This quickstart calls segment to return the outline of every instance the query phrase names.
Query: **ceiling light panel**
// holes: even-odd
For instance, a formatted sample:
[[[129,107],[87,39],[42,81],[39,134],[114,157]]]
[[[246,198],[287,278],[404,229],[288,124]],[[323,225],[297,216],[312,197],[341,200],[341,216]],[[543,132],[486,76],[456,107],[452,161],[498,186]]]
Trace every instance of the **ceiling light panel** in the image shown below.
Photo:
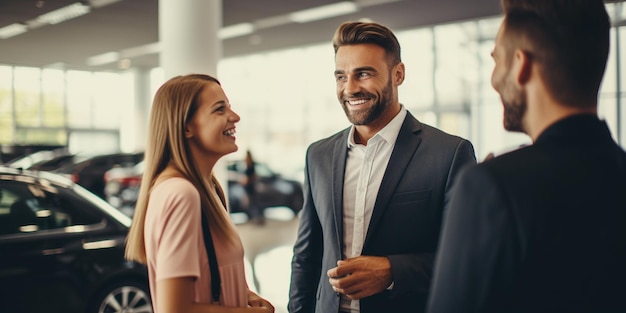
[[[358,11],[358,6],[354,2],[348,1],[345,1],[336,3],[317,7],[309,9],[294,12],[289,14],[290,19],[294,22],[301,23],[305,23],[313,21],[325,19],[329,18],[348,14],[353,13]]]
[[[78,2],[73,4],[63,7],[59,9],[48,12],[37,17],[37,21],[42,23],[55,24],[71,19],[81,16],[90,12],[90,8],[88,5]]]
[[[254,25],[250,23],[241,23],[239,24],[235,24],[230,26],[224,27],[218,31],[218,37],[221,39],[225,39],[243,36],[253,33],[255,29]]]
[[[89,3],[92,8],[98,8],[102,7],[118,2],[123,1],[121,0],[89,0]]]
[[[0,28],[0,39],[5,39],[16,36],[23,33],[27,31],[27,26],[23,24],[19,23],[16,23]]]

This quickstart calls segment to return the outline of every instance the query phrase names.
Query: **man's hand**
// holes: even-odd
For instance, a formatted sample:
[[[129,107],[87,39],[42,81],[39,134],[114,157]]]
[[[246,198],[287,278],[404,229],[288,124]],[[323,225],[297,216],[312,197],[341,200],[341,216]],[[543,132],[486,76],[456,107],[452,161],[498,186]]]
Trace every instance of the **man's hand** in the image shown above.
[[[494,158],[495,156],[493,152],[491,152],[484,158],[483,162],[486,161],[487,161]]]
[[[349,298],[355,300],[370,296],[384,291],[392,282],[391,266],[388,258],[375,256],[359,256],[354,258],[343,260],[339,260],[336,267],[328,270],[327,274],[331,285],[336,292],[346,295]]]

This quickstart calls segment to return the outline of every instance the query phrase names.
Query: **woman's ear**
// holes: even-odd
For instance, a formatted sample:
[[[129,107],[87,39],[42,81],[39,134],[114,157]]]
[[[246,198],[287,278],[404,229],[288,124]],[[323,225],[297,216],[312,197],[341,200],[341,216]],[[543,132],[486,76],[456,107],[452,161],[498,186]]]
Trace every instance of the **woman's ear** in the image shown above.
[[[185,138],[191,138],[193,137],[193,133],[191,131],[187,126],[185,129]]]

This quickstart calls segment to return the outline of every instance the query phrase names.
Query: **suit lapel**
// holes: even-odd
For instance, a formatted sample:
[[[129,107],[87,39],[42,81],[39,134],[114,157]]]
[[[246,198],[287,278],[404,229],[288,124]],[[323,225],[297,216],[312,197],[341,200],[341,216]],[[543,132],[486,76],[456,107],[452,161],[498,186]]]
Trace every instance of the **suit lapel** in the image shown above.
[[[381,218],[396,188],[407,168],[414,154],[421,142],[422,138],[419,132],[421,129],[421,124],[408,112],[400,130],[381,184],[373,210],[370,222],[363,247],[366,248],[371,235],[375,233]]]
[[[339,254],[343,257],[343,190],[346,164],[347,160],[347,142],[350,129],[349,128],[343,132],[343,136],[338,136],[339,140],[335,144],[332,158],[330,161],[333,165],[333,181],[332,190],[333,194],[332,197],[336,235],[337,245],[339,248]]]

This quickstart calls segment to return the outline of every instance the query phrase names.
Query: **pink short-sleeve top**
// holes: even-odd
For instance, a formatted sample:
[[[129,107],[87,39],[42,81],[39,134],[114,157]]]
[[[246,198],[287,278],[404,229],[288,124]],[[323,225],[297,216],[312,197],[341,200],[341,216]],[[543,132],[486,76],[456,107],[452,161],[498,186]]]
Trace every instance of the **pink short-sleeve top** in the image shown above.
[[[194,298],[197,303],[211,303],[211,275],[202,230],[200,196],[195,187],[185,179],[176,177],[165,180],[154,186],[150,195],[145,220],[145,228],[144,233],[148,267],[150,290],[155,313],[159,313],[156,303],[157,280],[180,277],[194,277]],[[235,241],[222,239],[212,231],[212,235],[221,279],[221,291],[220,302],[223,306],[246,307],[247,303],[248,287],[245,276],[243,244],[238,236]]]

